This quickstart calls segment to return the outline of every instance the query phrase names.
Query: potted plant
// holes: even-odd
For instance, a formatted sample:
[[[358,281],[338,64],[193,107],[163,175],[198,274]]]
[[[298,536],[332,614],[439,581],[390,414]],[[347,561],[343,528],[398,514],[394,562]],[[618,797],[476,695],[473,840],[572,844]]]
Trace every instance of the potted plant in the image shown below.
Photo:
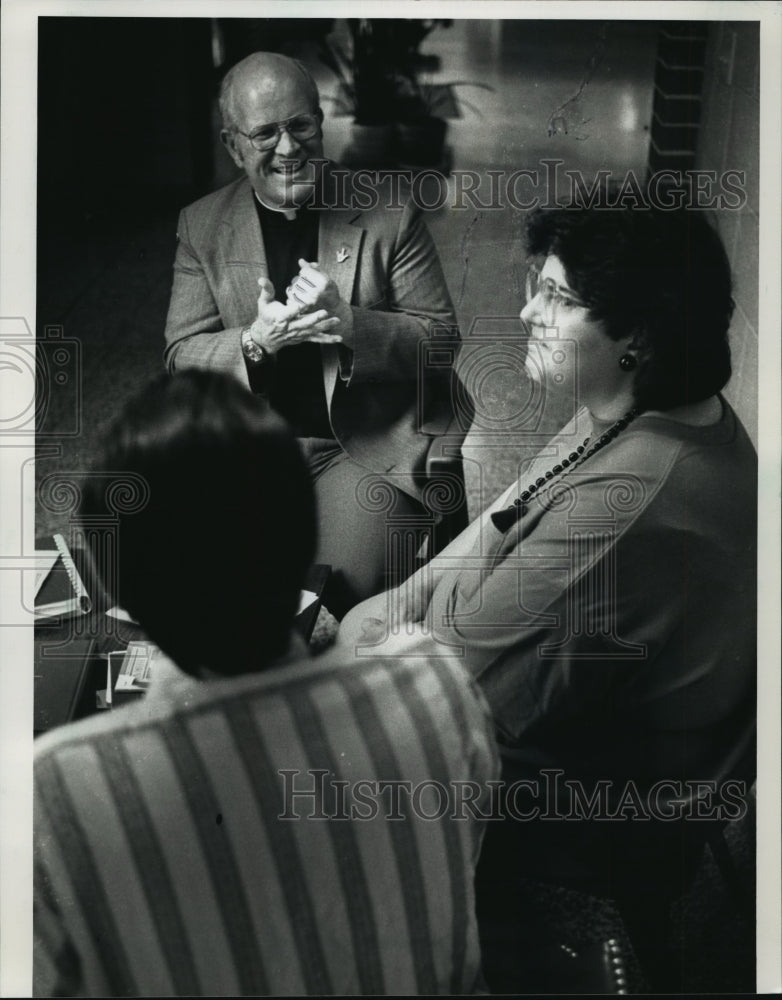
[[[346,165],[357,167],[386,167],[393,158],[393,153],[396,89],[396,74],[393,50],[393,22],[376,19],[348,19],[347,23],[351,38],[351,49],[349,53],[334,39],[320,47],[320,58],[336,75],[339,85],[338,94],[330,99],[339,111],[352,116],[353,124],[350,144],[341,156]]]
[[[421,53],[420,47],[426,37],[437,27],[449,27],[452,20],[407,20],[398,23],[397,42],[399,57],[399,71],[397,77],[396,126],[396,144],[398,161],[403,165],[413,167],[437,167],[446,171],[449,167],[445,141],[447,133],[447,118],[460,117],[462,105],[479,113],[477,108],[461,97],[457,98],[455,88],[469,86],[494,91],[488,84],[469,81],[450,81],[442,83],[426,83],[422,77],[425,71],[439,68],[439,57]]]
[[[422,82],[422,72],[439,68],[439,57],[419,52],[422,42],[436,26],[450,26],[450,20],[396,19],[347,19],[351,39],[350,54],[335,39],[321,47],[320,58],[335,74],[339,82],[338,94],[331,100],[342,113],[352,115],[354,121],[350,144],[341,157],[348,166],[367,167],[391,167],[400,165],[413,168],[434,167],[445,170],[450,167],[445,143],[448,117],[459,117],[461,105],[479,111],[471,103],[455,96],[455,87],[471,86],[493,91],[490,86],[481,82],[457,81],[437,84]]]

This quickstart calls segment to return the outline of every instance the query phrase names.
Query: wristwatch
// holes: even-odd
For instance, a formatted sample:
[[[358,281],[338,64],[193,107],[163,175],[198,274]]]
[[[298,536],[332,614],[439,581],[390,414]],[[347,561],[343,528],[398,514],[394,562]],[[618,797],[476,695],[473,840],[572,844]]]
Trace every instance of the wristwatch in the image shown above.
[[[266,353],[261,346],[256,343],[252,337],[250,331],[250,327],[246,327],[241,334],[241,346],[244,357],[251,363],[256,364],[263,362],[266,357]]]

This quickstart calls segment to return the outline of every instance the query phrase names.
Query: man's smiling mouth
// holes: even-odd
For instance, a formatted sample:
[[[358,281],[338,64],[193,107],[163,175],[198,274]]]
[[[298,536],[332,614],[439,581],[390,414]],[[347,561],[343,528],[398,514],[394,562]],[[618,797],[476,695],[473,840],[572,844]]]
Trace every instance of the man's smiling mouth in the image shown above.
[[[272,165],[272,171],[285,176],[294,176],[302,172],[309,162],[305,160],[281,161]]]

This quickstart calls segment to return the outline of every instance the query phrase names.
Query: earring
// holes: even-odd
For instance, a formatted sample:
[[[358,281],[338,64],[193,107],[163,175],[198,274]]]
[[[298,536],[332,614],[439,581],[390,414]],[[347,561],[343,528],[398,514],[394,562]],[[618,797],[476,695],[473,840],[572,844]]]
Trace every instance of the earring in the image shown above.
[[[634,355],[626,353],[619,360],[619,366],[622,371],[627,372],[633,371],[637,365],[637,360]]]

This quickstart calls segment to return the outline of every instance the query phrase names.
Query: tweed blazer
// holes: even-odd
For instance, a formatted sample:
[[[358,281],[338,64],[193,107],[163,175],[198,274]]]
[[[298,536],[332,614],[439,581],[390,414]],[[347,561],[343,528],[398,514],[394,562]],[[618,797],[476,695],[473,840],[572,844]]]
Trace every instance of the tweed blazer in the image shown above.
[[[374,473],[388,474],[397,487],[420,497],[426,457],[433,438],[444,433],[454,413],[451,400],[456,380],[453,370],[459,338],[454,311],[434,244],[418,209],[409,197],[401,197],[389,208],[382,197],[367,198],[365,185],[362,203],[377,202],[362,210],[360,198],[345,196],[345,172],[330,164],[324,169],[324,192],[337,190],[334,180],[341,180],[341,199],[325,198],[320,210],[318,259],[354,312],[353,350],[337,345],[321,345],[323,380],[332,429],[341,447],[358,463]],[[268,275],[267,256],[248,179],[242,178],[184,208],[180,215],[172,292],[165,332],[165,360],[170,371],[190,367],[220,369],[249,384],[240,342],[241,331],[257,317],[258,277]],[[433,343],[445,350],[430,350]]]

